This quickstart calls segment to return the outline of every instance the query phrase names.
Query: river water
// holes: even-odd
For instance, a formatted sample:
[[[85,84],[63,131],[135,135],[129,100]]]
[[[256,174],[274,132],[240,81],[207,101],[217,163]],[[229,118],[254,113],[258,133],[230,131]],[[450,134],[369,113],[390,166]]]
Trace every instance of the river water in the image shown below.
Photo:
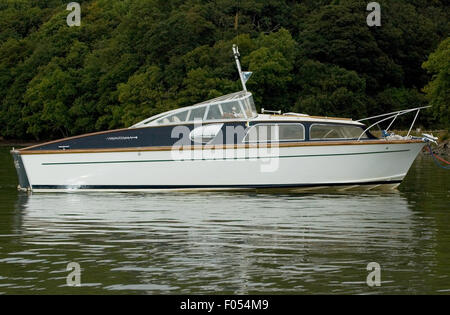
[[[248,192],[182,193],[52,193],[30,195],[16,191],[17,181],[9,148],[0,148],[0,293],[7,294],[391,294],[450,294],[450,172],[436,167],[428,156],[419,156],[399,190],[390,192],[370,191],[320,191],[300,194]],[[366,280],[370,272],[366,268],[371,261],[380,264],[381,286],[369,287]],[[80,286],[68,286],[66,281],[75,279],[67,267],[72,261],[80,265]]]

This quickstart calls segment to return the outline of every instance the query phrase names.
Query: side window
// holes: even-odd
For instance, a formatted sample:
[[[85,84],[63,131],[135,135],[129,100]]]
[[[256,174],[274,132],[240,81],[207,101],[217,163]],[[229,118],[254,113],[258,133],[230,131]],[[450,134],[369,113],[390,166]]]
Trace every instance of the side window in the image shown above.
[[[363,132],[363,130],[360,126],[353,126],[325,124],[313,124],[310,128],[310,139],[313,140],[339,139],[358,139]],[[368,138],[364,134],[361,138]]]
[[[305,138],[304,126],[301,124],[280,124],[279,127],[279,137],[280,141],[293,141],[304,140]]]
[[[254,142],[265,143],[263,142],[301,141],[305,139],[304,133],[305,135],[304,126],[301,124],[261,124],[253,126],[249,129],[247,134],[244,138],[243,142],[256,143]]]
[[[243,142],[247,142],[252,143],[262,142],[262,143],[271,141],[272,135],[276,133],[277,126],[274,124],[270,124],[272,125],[265,124],[267,125],[256,125],[250,128],[248,132],[244,138]]]
[[[250,97],[244,100],[244,107],[247,117],[248,118],[257,116],[257,112],[253,100],[251,96]]]
[[[173,123],[184,122],[186,119],[189,111],[187,110],[168,116],[167,116],[157,120],[157,124],[161,125],[162,124],[168,124]]]
[[[189,117],[189,121],[199,120],[203,120],[205,113],[205,111],[206,107],[204,106],[202,107],[200,107],[192,109]]]
[[[185,121],[187,117],[188,111],[184,111],[170,116],[168,118],[171,123],[174,123],[181,122]]]
[[[249,129],[243,140],[243,142],[249,142],[253,143],[258,141],[258,128],[254,126],[250,128]]]
[[[229,103],[225,103],[221,104],[221,106],[223,113],[222,118],[224,119],[243,118],[244,118],[244,113],[242,113],[240,105],[238,102],[231,102]]]
[[[222,114],[218,104],[214,104],[216,105],[210,105],[209,110],[207,116],[207,120],[211,120],[222,119]]]
[[[368,138],[366,134],[363,134],[364,131],[365,130],[360,127],[356,126],[341,126],[342,130],[342,133],[346,139],[358,139],[361,135],[361,139],[366,139]]]

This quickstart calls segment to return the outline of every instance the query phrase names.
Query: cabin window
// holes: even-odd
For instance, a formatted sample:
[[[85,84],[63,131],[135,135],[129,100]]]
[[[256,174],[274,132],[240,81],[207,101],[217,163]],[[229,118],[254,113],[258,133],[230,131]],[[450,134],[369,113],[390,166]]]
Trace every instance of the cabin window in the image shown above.
[[[243,100],[244,104],[244,108],[247,118],[249,118],[257,116],[257,113],[255,105],[253,101],[253,99],[251,96],[248,98]]]
[[[304,133],[304,126],[300,124],[283,124],[279,125],[279,135],[280,141],[293,141],[304,140],[305,138]]]
[[[244,142],[254,143],[261,142],[268,142],[268,139],[271,139],[271,127],[275,128],[276,125],[257,125],[250,128],[244,139]]]
[[[184,111],[170,116],[168,118],[171,123],[183,122],[185,121],[187,117],[188,111]]]
[[[210,105],[207,116],[207,120],[217,120],[222,119],[222,113],[221,109],[218,104],[214,104],[216,105]]]
[[[302,124],[294,123],[296,124],[259,124],[254,126],[250,128],[247,134],[244,139],[244,142],[254,143],[257,142],[261,143],[268,142],[279,142],[302,141],[305,139],[305,130]]]
[[[239,102],[235,101],[236,102],[232,102],[221,104],[221,107],[223,112],[222,119],[244,118],[245,118],[244,114],[241,109]]]
[[[188,111],[184,111],[168,116],[158,119],[156,123],[160,125],[163,124],[177,123],[186,121],[187,115],[188,115]]]
[[[206,106],[202,106],[202,107],[193,108],[191,111],[189,118],[189,121],[199,120],[203,120],[205,114]]]
[[[345,125],[321,124],[313,124],[310,128],[310,140],[318,140],[341,139],[358,139],[361,135],[363,133],[363,129],[359,126]],[[368,138],[364,134],[361,138]]]
[[[162,123],[160,119],[159,121],[158,118],[154,118],[152,119],[151,119],[145,122],[144,124],[147,125],[151,123],[161,124]]]

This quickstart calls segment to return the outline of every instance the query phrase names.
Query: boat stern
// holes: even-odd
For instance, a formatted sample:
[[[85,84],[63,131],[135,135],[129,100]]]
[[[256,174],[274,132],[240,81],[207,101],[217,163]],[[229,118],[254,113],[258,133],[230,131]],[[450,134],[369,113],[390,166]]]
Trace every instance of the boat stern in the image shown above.
[[[20,152],[18,150],[12,149],[11,153],[13,157],[15,168],[18,176],[19,184],[18,189],[21,190],[27,191],[31,190],[31,186],[29,182],[27,174]]]

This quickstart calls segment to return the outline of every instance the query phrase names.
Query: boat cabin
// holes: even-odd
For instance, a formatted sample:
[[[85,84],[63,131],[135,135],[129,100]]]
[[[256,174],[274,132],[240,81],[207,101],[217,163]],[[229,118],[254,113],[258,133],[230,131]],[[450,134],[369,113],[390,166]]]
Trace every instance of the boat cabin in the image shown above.
[[[191,106],[170,111],[145,119],[129,128],[139,128],[157,126],[161,127],[179,125],[202,125],[195,127],[190,133],[190,139],[195,144],[218,144],[220,139],[213,141],[221,132],[225,132],[225,126],[242,127],[242,132],[238,132],[237,143],[286,142],[336,140],[362,139],[375,138],[365,134],[364,125],[349,119],[344,118],[322,117],[310,116],[306,114],[288,113],[283,115],[263,114],[258,114],[251,93],[246,91],[240,91]]]
[[[197,104],[159,114],[144,120],[128,128],[94,133],[57,140],[30,147],[24,150],[77,150],[139,148],[154,147],[170,147],[178,145],[197,145],[244,144],[299,142],[367,140],[376,138],[365,130],[365,125],[359,122],[344,118],[310,116],[305,114],[290,113],[282,115],[266,114],[258,114],[251,93],[246,91],[240,91]]]

